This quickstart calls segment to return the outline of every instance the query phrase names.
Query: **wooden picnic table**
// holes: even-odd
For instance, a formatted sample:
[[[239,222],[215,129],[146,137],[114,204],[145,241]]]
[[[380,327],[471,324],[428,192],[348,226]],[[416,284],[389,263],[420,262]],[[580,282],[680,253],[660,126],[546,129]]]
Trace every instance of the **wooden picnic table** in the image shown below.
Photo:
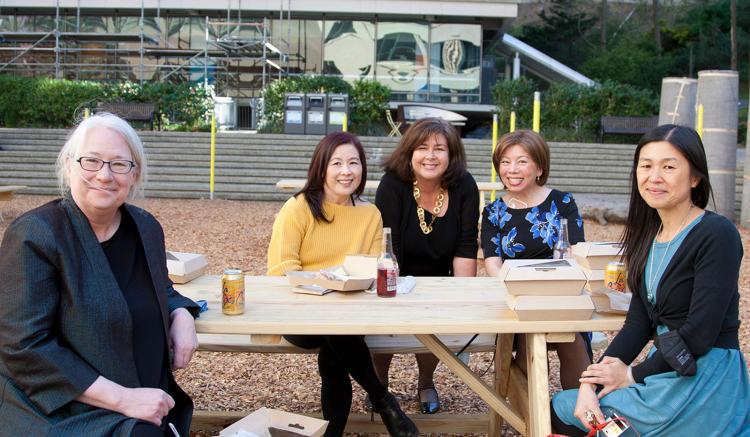
[[[506,287],[500,279],[485,277],[464,278],[444,277],[416,277],[416,286],[411,293],[387,299],[363,292],[330,293],[322,297],[293,293],[285,277],[246,276],[246,307],[244,315],[224,316],[220,309],[220,278],[216,276],[203,276],[186,284],[175,285],[176,289],[190,298],[208,300],[209,309],[196,320],[197,332],[204,334],[323,334],[327,335],[412,334],[486,402],[491,409],[522,434],[534,437],[545,437],[551,433],[547,341],[565,341],[577,332],[617,330],[621,328],[625,316],[595,314],[591,320],[567,321],[520,321],[506,303]],[[436,334],[468,334],[472,333],[491,334],[526,333],[527,379],[518,382],[526,389],[527,405],[513,405],[476,375],[449,350]],[[490,420],[491,434],[499,432],[498,419]],[[520,379],[520,372],[510,372],[510,378]]]

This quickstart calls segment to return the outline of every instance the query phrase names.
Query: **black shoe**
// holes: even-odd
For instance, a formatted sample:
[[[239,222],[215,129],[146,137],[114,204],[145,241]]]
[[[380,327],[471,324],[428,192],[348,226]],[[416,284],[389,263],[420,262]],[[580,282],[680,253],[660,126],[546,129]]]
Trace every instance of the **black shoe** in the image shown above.
[[[383,398],[372,402],[374,410],[379,411],[380,416],[390,435],[396,437],[416,437],[420,434],[413,421],[407,417],[400,407],[393,394],[387,393]]]
[[[420,404],[420,411],[424,414],[434,414],[439,411],[440,407],[440,403],[438,395],[436,390],[434,386],[427,386],[418,389],[418,396]],[[428,400],[426,401],[422,399],[431,399],[427,396],[422,396],[423,392],[427,393],[430,391],[434,392],[434,401]]]
[[[380,411],[374,407],[371,401],[369,394],[366,394],[364,401],[365,407],[368,411],[375,413],[380,413]]]

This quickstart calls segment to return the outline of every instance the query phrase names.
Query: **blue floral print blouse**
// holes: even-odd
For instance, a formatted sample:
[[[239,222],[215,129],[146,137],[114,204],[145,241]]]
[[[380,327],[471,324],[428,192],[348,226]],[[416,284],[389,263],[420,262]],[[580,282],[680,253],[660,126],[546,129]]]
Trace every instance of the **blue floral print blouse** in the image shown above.
[[[554,245],[557,241],[561,218],[568,218],[569,240],[571,245],[584,241],[583,221],[580,215],[572,194],[552,189],[547,198],[539,205],[531,208],[515,209],[509,207],[501,198],[485,206],[482,216],[481,243],[485,258],[499,256],[505,259],[544,259],[552,257]]]

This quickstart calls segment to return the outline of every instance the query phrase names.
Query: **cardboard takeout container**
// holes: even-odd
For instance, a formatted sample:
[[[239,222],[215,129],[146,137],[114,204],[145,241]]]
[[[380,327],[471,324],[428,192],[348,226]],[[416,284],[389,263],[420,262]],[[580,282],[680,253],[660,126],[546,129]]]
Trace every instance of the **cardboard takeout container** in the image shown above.
[[[580,242],[572,247],[572,253],[576,261],[582,267],[591,270],[604,270],[609,262],[616,261],[621,261],[621,256],[622,244],[615,242]]]
[[[168,275],[172,282],[179,284],[183,284],[203,275],[208,265],[207,261],[203,255],[199,254],[166,251],[167,261]]]
[[[291,271],[286,273],[288,280],[292,286],[310,286],[312,285],[326,289],[341,291],[352,291],[369,289],[375,279],[374,277],[366,277],[352,276],[341,266],[329,270],[339,273],[343,272],[345,276],[341,276],[341,279],[329,279],[322,276],[319,272],[299,271]]]
[[[519,320],[524,321],[551,321],[574,320],[586,320],[590,319],[595,309],[595,306],[588,294],[573,296],[508,296],[508,305],[516,314]]]
[[[251,433],[266,437],[272,437],[267,428],[272,427],[282,430],[288,431],[311,437],[318,437],[323,436],[328,423],[327,421],[310,417],[267,408],[264,407],[259,409],[228,427],[222,430],[219,434],[220,437],[230,437],[241,436],[246,433]]]
[[[585,289],[589,291],[593,291],[601,289],[605,287],[604,274],[604,270],[592,270],[583,268],[584,275],[586,276],[587,280],[585,287]]]
[[[527,295],[538,296],[580,295],[586,282],[586,278],[581,268],[572,260],[545,260],[505,260],[500,271],[500,277],[505,283],[508,293],[515,296]]]

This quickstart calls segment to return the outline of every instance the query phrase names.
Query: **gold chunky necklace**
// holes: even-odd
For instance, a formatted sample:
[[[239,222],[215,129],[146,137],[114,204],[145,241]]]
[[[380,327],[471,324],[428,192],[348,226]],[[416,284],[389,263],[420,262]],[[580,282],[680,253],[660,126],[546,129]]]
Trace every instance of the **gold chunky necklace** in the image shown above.
[[[442,208],[445,196],[443,188],[440,188],[434,208],[432,210],[433,216],[428,226],[425,220],[425,213],[424,208],[420,205],[419,200],[421,195],[420,190],[417,185],[416,179],[413,183],[413,196],[417,204],[417,214],[419,221],[420,228],[425,235],[430,234],[433,230],[432,226],[440,213]]]

